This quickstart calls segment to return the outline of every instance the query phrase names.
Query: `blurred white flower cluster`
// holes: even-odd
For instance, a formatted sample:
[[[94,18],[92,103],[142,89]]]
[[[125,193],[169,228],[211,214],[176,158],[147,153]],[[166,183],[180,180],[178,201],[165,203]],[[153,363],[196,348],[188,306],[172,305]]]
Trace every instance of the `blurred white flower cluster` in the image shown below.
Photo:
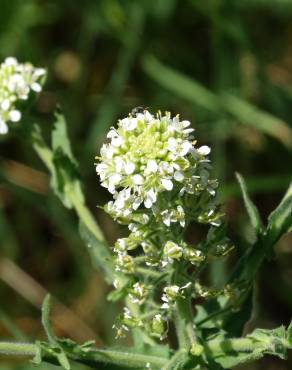
[[[21,118],[21,111],[16,107],[19,101],[27,100],[29,98],[31,91],[38,93],[42,90],[42,83],[46,74],[45,68],[36,68],[30,63],[21,64],[13,57],[8,57],[0,66],[0,134],[6,134],[8,131],[8,122],[18,122]]]
[[[216,229],[221,223],[221,214],[216,199],[217,181],[210,177],[211,162],[208,157],[211,149],[207,146],[197,146],[189,120],[180,120],[179,116],[172,117],[169,112],[153,115],[148,110],[131,114],[118,122],[117,128],[111,128],[107,136],[108,142],[102,146],[96,167],[102,185],[113,195],[113,199],[105,206],[105,210],[117,221],[128,226],[131,233],[128,237],[117,239],[114,248],[116,270],[133,278],[126,291],[131,301],[140,306],[146,304],[151,297],[154,287],[142,276],[140,271],[144,271],[147,277],[147,269],[151,269],[159,274],[173,271],[173,266],[180,262],[197,267],[208,257],[208,252],[203,247],[190,245],[184,241],[183,235],[186,228],[192,221],[208,224]],[[183,293],[190,283],[186,282],[184,286],[172,285],[159,292],[163,303],[152,319],[150,327],[151,334],[163,338],[166,330],[167,308],[174,306],[177,299],[185,297]],[[121,324],[126,325],[128,320],[123,319]]]

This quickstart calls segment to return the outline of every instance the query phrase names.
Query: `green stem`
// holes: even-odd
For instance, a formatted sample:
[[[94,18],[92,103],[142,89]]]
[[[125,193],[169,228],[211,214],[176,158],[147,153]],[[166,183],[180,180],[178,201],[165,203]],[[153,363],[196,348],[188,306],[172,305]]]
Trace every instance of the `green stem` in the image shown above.
[[[159,278],[161,277],[161,273],[157,272],[156,271],[149,268],[140,267],[136,267],[135,270],[136,272],[141,274],[144,275],[154,278]]]
[[[184,349],[177,351],[176,353],[164,366],[162,369],[163,370],[169,370],[178,369],[182,368],[183,364],[185,364],[188,360],[188,352]]]
[[[74,354],[66,353],[66,354],[71,360],[82,363],[96,369],[99,367],[100,362],[115,365],[120,365],[132,368],[144,368],[147,363],[154,369],[161,369],[168,360],[160,357],[144,355],[132,353],[107,350],[94,350],[86,354],[86,356],[82,355],[82,357]],[[30,343],[20,343],[0,342],[0,355],[19,356],[27,356],[34,357],[38,351],[38,346]],[[52,356],[46,355],[44,361],[49,362],[55,362],[55,358]]]
[[[127,368],[145,368],[145,365],[149,363],[150,367],[157,370],[168,370],[182,367],[188,360],[188,352],[187,348],[181,348],[170,360],[162,357],[144,355],[135,353],[123,352],[112,350],[92,350],[85,354],[79,355],[73,352],[66,351],[66,356],[70,359],[96,369],[100,367],[100,363],[124,366]],[[236,354],[245,353],[247,354],[255,351],[263,354],[267,351],[273,348],[275,338],[272,336],[261,340],[250,337],[245,338],[223,339],[224,340],[216,339],[210,340],[205,343],[204,348],[205,354],[213,358],[229,353]],[[34,357],[38,352],[38,347],[36,344],[24,343],[0,342],[0,355],[17,356],[27,356]],[[281,340],[281,346],[286,350],[291,349],[291,345],[287,339],[277,337],[277,342]],[[56,363],[56,358],[48,352],[42,361]]]
[[[176,330],[180,349],[181,348],[189,348],[195,341],[195,334],[193,328],[193,314],[190,302],[187,298],[179,298],[176,303],[175,322]]]
[[[120,365],[137,369],[138,368],[145,368],[145,365],[149,363],[150,367],[160,370],[164,365],[167,361],[167,359],[159,357],[145,355],[134,353],[123,352],[107,350],[98,350],[91,353],[87,359],[87,360],[92,361],[98,361],[106,363]]]
[[[247,352],[252,351],[255,349],[264,347],[262,342],[258,342],[258,343],[251,339],[245,338],[235,338],[237,339],[216,340],[212,340],[207,343],[206,347],[209,351],[213,353],[225,351],[223,352],[233,352],[231,351],[240,352]]]
[[[207,322],[215,317],[220,316],[230,311],[233,307],[232,306],[228,306],[226,307],[218,310],[214,312],[205,318],[201,320],[196,323],[197,326],[201,326],[203,324]]]
[[[1,355],[22,356],[33,356],[35,355],[37,351],[37,347],[35,344],[25,343],[2,342],[1,342],[0,343],[0,353]]]
[[[177,336],[180,348],[183,349],[190,348],[193,343],[194,343],[195,339],[195,334],[193,329],[194,319],[193,313],[191,305],[191,298],[189,297],[183,298],[185,297],[181,297],[177,299],[175,311],[175,323]],[[174,284],[180,286],[182,277],[180,273],[181,266],[177,266],[176,270],[174,271],[172,279]]]

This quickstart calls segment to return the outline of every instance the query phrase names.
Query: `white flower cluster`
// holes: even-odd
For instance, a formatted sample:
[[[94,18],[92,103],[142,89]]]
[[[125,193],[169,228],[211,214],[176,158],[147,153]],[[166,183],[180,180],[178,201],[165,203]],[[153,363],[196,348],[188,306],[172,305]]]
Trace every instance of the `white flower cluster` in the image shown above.
[[[156,287],[149,284],[147,273],[145,279],[139,275],[139,270],[146,271],[149,267],[159,274],[181,261],[199,266],[208,256],[202,249],[188,245],[183,239],[183,231],[191,221],[220,226],[221,216],[215,199],[217,184],[216,180],[211,179],[209,172],[211,167],[208,157],[211,148],[205,146],[197,147],[189,121],[181,121],[178,116],[172,117],[168,112],[163,115],[159,112],[155,115],[144,109],[143,113],[134,113],[119,121],[117,128],[111,128],[107,136],[110,141],[102,146],[96,167],[102,185],[113,195],[113,199],[105,206],[105,210],[117,221],[128,226],[131,233],[126,237],[117,240],[114,247],[116,270],[128,275],[131,282],[127,288],[127,293],[132,303],[142,306],[147,303]],[[150,334],[162,340],[167,332],[168,309],[175,307],[176,300],[183,297],[190,284],[181,287],[174,285],[165,287],[161,293],[162,305],[153,305],[160,308],[149,325],[143,324],[149,328]],[[135,317],[130,317],[125,311],[120,323],[125,326],[130,327],[141,322]]]
[[[96,170],[100,177],[102,186],[106,187],[113,196],[115,201],[108,203],[108,211],[117,217],[128,217],[141,206],[149,210],[156,203],[160,193],[178,188],[180,196],[185,193],[192,194],[200,192],[205,188],[211,195],[215,195],[216,182],[209,181],[209,161],[206,157],[210,152],[210,148],[206,146],[195,148],[192,134],[193,130],[189,121],[180,121],[179,116],[173,117],[168,112],[163,116],[159,113],[155,116],[145,109],[144,113],[139,113],[135,116],[129,116],[119,121],[117,129],[113,128],[108,133],[109,143],[102,146],[101,151],[100,163],[96,165]],[[166,224],[178,221],[183,225],[184,221],[184,213],[180,206],[177,210],[180,215],[176,218],[171,210],[166,209],[164,220]]]
[[[30,63],[21,64],[13,57],[8,57],[0,66],[0,134],[6,134],[8,131],[8,122],[18,122],[21,118],[21,112],[17,108],[17,103],[20,101],[27,100],[31,92],[39,93],[42,89],[42,82],[47,72],[42,68],[36,68]]]
[[[146,110],[144,112],[129,116],[119,121],[117,128],[111,128],[107,136],[110,141],[103,145],[100,152],[99,162],[96,166],[96,171],[100,177],[102,186],[106,187],[113,196],[114,200],[109,202],[105,207],[106,211],[121,223],[128,224],[131,234],[128,238],[119,239],[115,246],[115,251],[117,255],[117,270],[129,273],[134,271],[134,259],[129,258],[128,251],[136,248],[141,245],[145,253],[152,257],[148,264],[156,264],[154,256],[158,248],[146,238],[150,225],[162,223],[166,228],[170,228],[172,224],[178,224],[181,228],[185,228],[187,218],[214,225],[219,225],[218,214],[214,198],[217,181],[210,178],[209,171],[211,167],[208,158],[211,149],[206,146],[196,148],[192,129],[189,121],[180,121],[179,116],[171,117],[170,112],[163,115],[159,112],[155,115]],[[193,253],[188,253],[195,260],[198,256]],[[194,207],[193,202],[200,203],[199,207]]]

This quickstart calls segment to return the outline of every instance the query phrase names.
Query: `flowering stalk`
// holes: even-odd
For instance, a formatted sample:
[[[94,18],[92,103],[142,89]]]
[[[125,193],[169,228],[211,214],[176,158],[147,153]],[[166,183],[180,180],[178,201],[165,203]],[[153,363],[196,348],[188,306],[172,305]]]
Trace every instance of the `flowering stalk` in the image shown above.
[[[134,349],[98,350],[92,347],[91,340],[81,345],[69,340],[55,337],[49,318],[49,297],[44,300],[42,320],[49,342],[23,343],[0,342],[0,355],[21,356],[34,356],[33,362],[38,365],[45,361],[61,365],[66,370],[70,370],[70,360],[79,362],[95,369],[105,364],[130,368],[162,369],[166,370],[208,366],[228,369],[240,363],[258,359],[267,353],[286,359],[287,352],[292,346],[292,323],[286,330],[283,326],[272,330],[257,329],[243,338],[230,338],[234,333],[225,330],[239,307],[247,297],[249,287],[263,259],[281,235],[291,229],[291,209],[292,199],[291,186],[277,209],[270,215],[267,229],[262,224],[257,210],[249,198],[242,179],[240,181],[247,209],[258,239],[239,264],[227,285],[220,289],[209,288],[200,283],[200,275],[210,260],[226,255],[233,248],[225,235],[223,215],[216,198],[217,181],[211,177],[210,148],[206,146],[198,146],[188,121],[181,121],[179,116],[171,117],[170,113],[152,115],[148,110],[135,109],[129,116],[119,121],[117,127],[111,129],[108,135],[109,142],[102,146],[96,169],[102,184],[113,195],[113,199],[103,208],[118,222],[129,227],[129,235],[116,241],[113,250],[113,258],[106,246],[103,234],[86,206],[76,164],[67,135],[64,117],[57,112],[52,139],[52,149],[47,147],[37,126],[31,132],[32,145],[51,173],[53,189],[65,207],[75,210],[80,222],[80,233],[89,249],[95,265],[102,268],[108,281],[114,284],[116,291],[111,293],[111,299],[124,298],[126,305],[115,326],[118,338],[133,329]],[[29,98],[31,91],[41,92],[45,71],[28,64],[20,64],[13,58],[8,58],[0,65],[0,132],[6,133],[11,122],[15,122],[21,119],[20,102]],[[192,223],[203,223],[210,227],[205,239],[196,245],[186,242],[185,229]],[[166,340],[171,322],[175,325],[178,341],[177,352],[165,346],[155,346],[155,340]],[[193,311],[193,298],[213,298],[214,309],[209,310],[208,304],[197,305],[196,316]]]
[[[191,298],[200,294],[191,278],[190,272],[199,271],[209,259],[225,253],[229,247],[228,239],[224,236],[217,239],[222,226],[222,214],[216,198],[217,181],[210,176],[211,167],[209,158],[210,148],[206,146],[197,146],[189,121],[181,121],[179,116],[171,117],[170,113],[152,115],[148,110],[131,114],[118,122],[118,128],[111,128],[107,136],[110,141],[102,146],[96,167],[102,185],[113,195],[113,199],[103,208],[118,222],[128,226],[130,233],[127,237],[118,239],[114,246],[115,262],[116,270],[128,276],[127,296],[139,307],[140,314],[157,309],[151,321],[144,322],[139,316],[134,317],[127,309],[120,318],[120,325],[116,326],[119,337],[131,328],[142,327],[152,336],[161,340],[167,336],[168,321],[176,317],[179,339],[182,346],[190,346],[195,337],[194,333],[184,333],[179,328],[185,329],[193,320],[190,302]],[[184,238],[184,232],[191,221],[210,225],[207,241],[196,245],[189,245]],[[116,281],[115,289],[121,288]],[[192,323],[189,327],[192,332]]]

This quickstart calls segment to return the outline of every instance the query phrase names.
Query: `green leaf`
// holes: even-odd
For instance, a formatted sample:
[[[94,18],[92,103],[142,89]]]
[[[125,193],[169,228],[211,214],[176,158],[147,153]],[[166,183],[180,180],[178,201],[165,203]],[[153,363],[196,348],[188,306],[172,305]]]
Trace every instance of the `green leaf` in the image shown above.
[[[282,200],[278,206],[270,215],[268,219],[268,225],[265,236],[264,241],[270,245],[274,245],[279,239],[282,235],[286,233],[291,229],[292,225],[292,183],[291,183],[285,195]]]
[[[66,208],[72,208],[72,198],[77,201],[84,203],[84,199],[76,161],[72,153],[69,140],[67,135],[66,124],[64,117],[61,114],[57,113],[54,129],[52,135],[52,146],[53,150],[49,149],[42,136],[40,128],[36,125],[33,126],[31,133],[32,141],[34,148],[51,173],[51,187]]]
[[[77,164],[72,152],[67,130],[66,123],[64,115],[59,112],[55,112],[55,118],[54,129],[52,135],[52,147],[53,151],[57,150],[61,147],[63,152],[73,163],[74,161],[76,165]]]
[[[42,324],[44,328],[47,335],[48,339],[51,344],[58,345],[57,339],[53,331],[50,319],[50,314],[51,298],[50,294],[47,294],[43,302],[42,307]]]
[[[110,251],[107,247],[102,231],[91,213],[86,206],[75,158],[73,156],[67,133],[65,118],[59,113],[57,113],[54,129],[52,136],[52,143],[53,151],[50,150],[45,143],[38,125],[34,126],[31,133],[33,144],[36,151],[51,173],[51,187],[62,202],[65,207],[70,209],[74,208],[80,221],[80,225],[81,235],[87,245],[93,247],[87,249],[90,253],[93,263],[104,270],[109,281],[112,282],[115,276],[115,271]]]
[[[107,299],[112,302],[116,302],[122,299],[125,299],[128,293],[128,289],[130,285],[130,281],[126,281],[125,284],[124,284],[116,289],[113,290],[108,294]]]
[[[277,139],[282,142],[285,146],[291,149],[292,137],[292,131],[288,124],[280,119],[267,112],[261,110],[257,107],[239,97],[232,95],[229,93],[225,93],[221,95],[221,102],[224,109],[236,119],[243,124],[253,127],[259,131],[267,134]]]
[[[292,347],[292,321],[288,327],[287,332],[287,339],[290,346]]]
[[[104,243],[104,242],[100,240],[86,224],[80,219],[80,224],[79,228],[80,234],[82,238],[85,242],[88,248],[88,251],[90,255],[95,268],[101,269],[105,272],[105,276],[109,283],[112,283],[116,278],[120,276],[121,282],[122,284],[122,279],[126,285],[126,279],[121,276],[115,271],[112,254],[108,248]]]
[[[49,294],[45,298],[42,307],[42,323],[48,338],[51,347],[49,347],[49,352],[55,356],[62,367],[67,370],[70,370],[70,364],[68,359],[64,351],[58,341],[58,339],[55,335],[53,331],[50,319],[50,304],[51,298]],[[42,356],[39,350],[35,357],[35,361],[39,361]],[[45,346],[41,346],[41,348],[46,350]]]
[[[32,363],[36,365],[40,365],[42,362],[42,356],[41,345],[39,341],[38,342],[37,340],[36,345],[37,350],[35,355],[33,359],[32,358]]]
[[[54,167],[52,173],[52,186],[55,192],[67,208],[72,208],[72,197],[79,199],[84,204],[84,199],[76,161],[73,156],[67,132],[65,119],[63,115],[59,113],[55,113],[56,118],[52,135],[53,163]]]
[[[36,124],[32,126],[31,131],[31,136],[32,144],[37,153],[41,159],[47,167],[52,174],[54,170],[53,161],[53,154],[46,144],[43,138],[40,127]]]
[[[202,85],[196,81],[169,67],[164,65],[157,60],[153,55],[149,55],[144,58],[143,63],[143,67],[146,73],[162,86],[180,96],[185,99],[190,101],[206,109],[206,110],[218,112],[220,111],[220,104],[216,95],[214,94]]]
[[[211,361],[213,360],[224,368],[229,369],[237,365],[248,362],[257,360],[261,358],[266,354],[273,355],[285,360],[287,356],[287,350],[291,348],[291,344],[289,341],[290,329],[285,330],[284,326],[280,327],[272,330],[261,329],[257,329],[252,333],[243,338],[234,339],[216,340],[209,341],[206,346],[206,349]]]
[[[236,177],[239,183],[241,189],[244,202],[251,223],[254,229],[259,233],[261,232],[263,227],[262,223],[258,210],[250,198],[247,189],[244,179],[239,173],[236,173]]]

